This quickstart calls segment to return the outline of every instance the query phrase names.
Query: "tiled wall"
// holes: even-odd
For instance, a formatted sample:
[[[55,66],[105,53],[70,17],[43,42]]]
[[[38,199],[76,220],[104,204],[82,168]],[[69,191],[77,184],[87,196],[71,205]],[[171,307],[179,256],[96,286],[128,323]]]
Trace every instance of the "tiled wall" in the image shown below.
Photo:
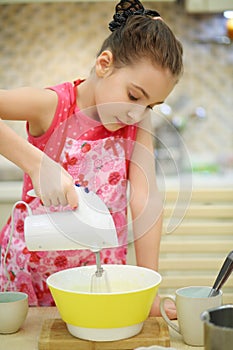
[[[0,82],[1,88],[12,88],[27,85],[42,87],[69,80],[71,81],[78,77],[86,77],[94,63],[95,56],[103,40],[108,34],[108,23],[111,19],[116,2],[102,2],[94,3],[86,1],[75,3],[68,3],[8,5],[0,5],[0,21],[1,25],[0,36],[1,47],[0,60]],[[179,3],[160,3],[144,2],[145,7],[156,8],[162,15],[183,43],[184,49],[185,72],[183,78],[167,101],[173,111],[173,117],[184,120],[186,125],[182,134],[189,151],[191,158],[211,159],[232,167],[233,90],[233,44],[227,45],[222,45],[211,43],[211,39],[225,34],[225,21],[221,15],[187,15]],[[19,133],[25,136],[24,123],[10,123]],[[206,114],[204,119],[194,116],[197,107],[202,107]],[[205,40],[209,38],[210,42],[204,44],[196,41],[200,38]],[[0,166],[2,172],[4,162],[0,158]]]

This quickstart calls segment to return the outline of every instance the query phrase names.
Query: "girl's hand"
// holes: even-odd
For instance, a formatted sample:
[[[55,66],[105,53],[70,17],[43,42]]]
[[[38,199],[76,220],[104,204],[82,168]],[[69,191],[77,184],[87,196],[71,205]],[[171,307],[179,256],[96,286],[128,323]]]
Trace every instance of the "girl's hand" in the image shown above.
[[[165,303],[165,310],[168,317],[172,320],[177,319],[177,314],[175,304],[171,302],[173,301],[166,300]],[[157,316],[161,317],[162,316],[161,314],[159,304],[160,306],[160,297],[158,296],[156,296],[150,312],[150,316]]]
[[[74,182],[72,176],[58,163],[57,163],[47,156],[48,155],[43,154],[42,160],[38,168],[34,168],[30,175],[36,195],[41,198],[42,201],[45,206],[49,206],[53,205],[56,206],[60,205],[64,206],[69,205],[73,209],[77,208],[78,204],[78,198],[77,194],[75,190]]]

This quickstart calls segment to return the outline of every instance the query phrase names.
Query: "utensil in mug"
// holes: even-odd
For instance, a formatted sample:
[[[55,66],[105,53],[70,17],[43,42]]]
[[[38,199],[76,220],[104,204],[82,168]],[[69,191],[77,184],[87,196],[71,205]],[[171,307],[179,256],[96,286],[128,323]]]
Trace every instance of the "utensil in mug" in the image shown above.
[[[204,323],[204,336],[205,350],[213,350],[217,349],[232,350],[233,342],[233,305],[225,305],[205,311],[201,314],[201,319]]]
[[[210,292],[209,297],[213,296],[214,295],[218,292],[218,290],[222,288],[223,285],[227,280],[231,274],[233,270],[233,251],[231,251],[226,258],[221,268],[213,286]]]
[[[28,296],[26,293],[13,291],[14,292],[0,292],[0,334],[8,334],[17,332],[20,328],[25,320],[28,312]]]
[[[200,316],[202,312],[208,309],[222,305],[222,291],[220,290],[217,295],[210,298],[208,297],[211,289],[211,287],[203,286],[191,286],[178,289],[175,293],[175,297],[171,296],[167,296],[161,299],[160,305],[160,309],[162,316],[168,325],[172,328],[177,332],[181,334],[185,343],[192,346],[204,346],[204,328]],[[164,307],[164,302],[169,299],[174,302],[177,309],[177,313],[178,325],[171,321],[166,314]]]

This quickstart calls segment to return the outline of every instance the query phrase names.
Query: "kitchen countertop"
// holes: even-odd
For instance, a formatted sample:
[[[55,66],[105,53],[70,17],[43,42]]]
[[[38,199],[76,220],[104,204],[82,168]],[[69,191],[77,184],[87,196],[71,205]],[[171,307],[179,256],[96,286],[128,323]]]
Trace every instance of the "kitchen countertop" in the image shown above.
[[[0,350],[6,350],[4,349],[13,350],[38,350],[38,341],[41,328],[44,321],[49,318],[58,318],[60,317],[56,307],[30,307],[29,312],[25,321],[21,329],[16,333],[8,335],[4,335],[0,334]],[[203,350],[203,347],[192,347],[187,345],[183,343],[182,338],[174,331],[170,329],[171,342],[171,346],[178,350]]]

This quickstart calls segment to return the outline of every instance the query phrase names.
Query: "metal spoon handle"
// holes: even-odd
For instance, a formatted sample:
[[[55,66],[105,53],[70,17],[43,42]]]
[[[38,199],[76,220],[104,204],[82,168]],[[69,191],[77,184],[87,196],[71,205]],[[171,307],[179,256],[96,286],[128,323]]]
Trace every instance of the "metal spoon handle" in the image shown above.
[[[227,280],[231,274],[233,270],[233,251],[231,251],[226,258],[216,279],[214,284],[209,295],[210,296],[212,296],[216,294],[216,293],[223,285]]]

